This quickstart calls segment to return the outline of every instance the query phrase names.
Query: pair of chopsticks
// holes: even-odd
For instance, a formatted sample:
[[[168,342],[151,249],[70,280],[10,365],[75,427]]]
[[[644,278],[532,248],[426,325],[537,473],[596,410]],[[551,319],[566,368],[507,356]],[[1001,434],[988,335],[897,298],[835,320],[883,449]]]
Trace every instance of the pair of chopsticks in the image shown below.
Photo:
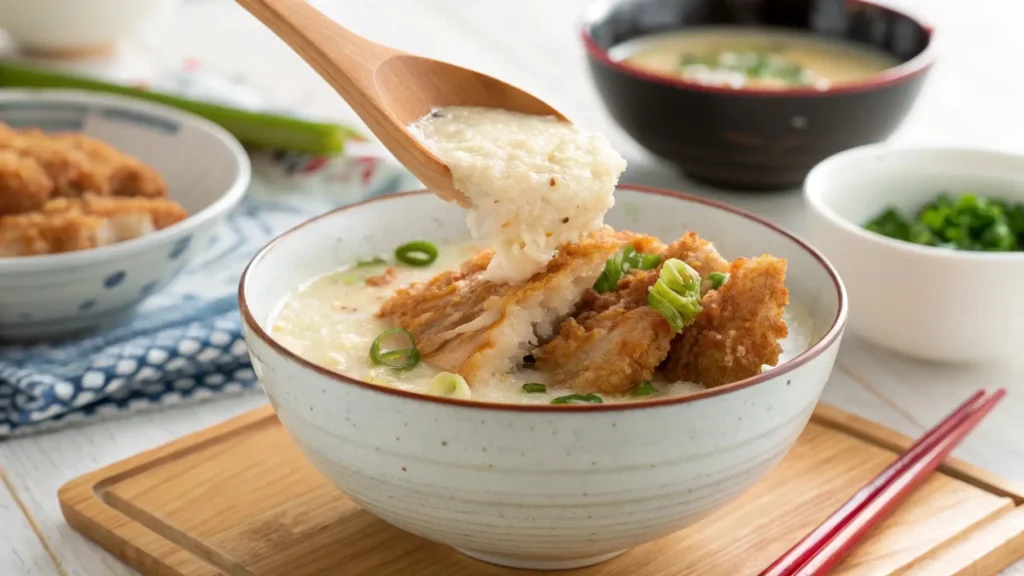
[[[976,392],[941,422],[922,436],[900,457],[869,483],[852,496],[846,503],[823,523],[762,572],[759,576],[813,576],[827,574],[875,527],[927,479],[949,454],[1005,396],[1006,390],[1001,388],[987,397],[984,389]]]

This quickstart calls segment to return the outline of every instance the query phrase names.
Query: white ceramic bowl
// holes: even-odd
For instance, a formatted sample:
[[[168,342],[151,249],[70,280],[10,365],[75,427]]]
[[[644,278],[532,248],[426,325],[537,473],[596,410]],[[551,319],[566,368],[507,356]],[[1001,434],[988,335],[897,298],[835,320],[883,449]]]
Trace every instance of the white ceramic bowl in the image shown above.
[[[388,522],[415,534],[456,548],[471,556],[502,565],[543,569],[570,568],[595,563],[688,526],[730,501],[760,479],[784,456],[803,429],[831,371],[846,317],[845,292],[830,266],[806,244],[760,219],[705,200],[654,190],[620,187],[609,224],[673,239],[690,229],[714,240],[726,257],[767,253],[788,258],[791,297],[811,312],[815,344],[796,358],[757,377],[698,394],[641,403],[573,406],[491,404],[424,396],[360,382],[319,367],[287,351],[268,334],[268,320],[283,297],[308,280],[365,255],[384,252],[413,238],[443,242],[465,237],[465,212],[424,192],[375,199],[319,217],[277,238],[252,261],[240,283],[240,305],[253,366],[281,421],[314,465],[355,501]]]
[[[66,335],[94,327],[130,312],[138,303],[170,282],[205,246],[210,235],[227,214],[242,199],[250,179],[250,163],[242,146],[222,128],[197,116],[168,107],[119,96],[73,91],[0,90],[0,120],[16,127],[34,127],[54,131],[67,130],[82,131],[150,164],[168,180],[168,195],[191,213],[188,219],[142,238],[91,250],[34,257],[0,258],[0,340],[21,340]]]
[[[91,55],[110,51],[113,43],[129,34],[134,32],[149,19],[178,3],[178,0],[0,0],[0,26],[10,34],[21,46],[35,53],[59,56]]]
[[[937,361],[984,361],[1019,353],[1024,336],[1024,253],[988,253],[955,251],[905,243],[863,230],[861,226],[890,205],[910,215],[941,192],[989,195],[1019,202],[1024,201],[1024,157],[980,150],[890,148],[880,144],[845,151],[826,160],[813,169],[805,182],[808,239],[832,261],[849,290],[851,307],[850,331],[875,343],[910,356]]]

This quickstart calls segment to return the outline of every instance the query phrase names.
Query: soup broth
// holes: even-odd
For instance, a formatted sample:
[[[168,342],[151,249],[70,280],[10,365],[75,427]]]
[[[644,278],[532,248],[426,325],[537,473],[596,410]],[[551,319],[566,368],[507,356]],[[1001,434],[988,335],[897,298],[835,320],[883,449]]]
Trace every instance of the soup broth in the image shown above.
[[[368,355],[373,340],[392,325],[375,315],[383,303],[393,295],[397,287],[428,280],[442,271],[452,269],[481,249],[477,244],[438,246],[438,258],[427,267],[394,266],[392,279],[387,285],[375,286],[365,280],[385,273],[387,264],[354,265],[312,280],[284,300],[271,323],[272,335],[283,345],[296,354],[323,367],[353,378],[381,386],[428,394],[433,379],[440,371],[422,361],[409,371],[400,371],[374,364]],[[519,404],[550,404],[553,399],[573,393],[571,389],[548,387],[545,392],[525,393],[523,385],[529,383],[548,384],[546,374],[529,369],[521,368],[485,382],[475,382],[471,390],[471,399],[477,401]],[[810,347],[810,317],[795,304],[786,308],[785,318],[789,328],[789,335],[780,342],[783,350],[779,363],[785,362]],[[684,382],[670,382],[654,379],[655,393],[641,397],[626,395],[602,395],[603,403],[626,402],[690,394],[704,389],[701,385]]]
[[[609,53],[613,58],[645,71],[704,84],[740,89],[746,87],[768,89],[809,88],[826,89],[832,86],[857,82],[900,64],[897,58],[877,48],[849,41],[826,38],[807,32],[783,31],[765,28],[716,27],[672,32],[644,37],[617,46]]]

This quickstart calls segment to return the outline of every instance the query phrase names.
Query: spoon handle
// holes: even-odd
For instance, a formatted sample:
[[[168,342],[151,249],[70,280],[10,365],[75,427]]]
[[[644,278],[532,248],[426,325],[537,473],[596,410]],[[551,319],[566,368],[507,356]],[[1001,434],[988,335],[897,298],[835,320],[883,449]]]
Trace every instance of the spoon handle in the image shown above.
[[[283,40],[337,90],[342,97],[362,116],[366,106],[380,108],[378,95],[374,85],[374,73],[379,64],[392,57],[403,53],[388,47],[380,45],[358,35],[338,24],[304,0],[236,0],[239,4],[253,15]]]

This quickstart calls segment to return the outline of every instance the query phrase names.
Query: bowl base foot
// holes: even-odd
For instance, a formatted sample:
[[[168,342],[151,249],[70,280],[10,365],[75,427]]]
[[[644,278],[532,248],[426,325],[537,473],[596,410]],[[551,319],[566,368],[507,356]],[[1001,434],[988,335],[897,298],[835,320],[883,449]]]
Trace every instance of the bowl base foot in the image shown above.
[[[501,566],[520,569],[543,570],[565,570],[585,567],[604,562],[622,554],[625,550],[591,557],[557,560],[510,557],[456,548],[460,553],[480,561]]]

